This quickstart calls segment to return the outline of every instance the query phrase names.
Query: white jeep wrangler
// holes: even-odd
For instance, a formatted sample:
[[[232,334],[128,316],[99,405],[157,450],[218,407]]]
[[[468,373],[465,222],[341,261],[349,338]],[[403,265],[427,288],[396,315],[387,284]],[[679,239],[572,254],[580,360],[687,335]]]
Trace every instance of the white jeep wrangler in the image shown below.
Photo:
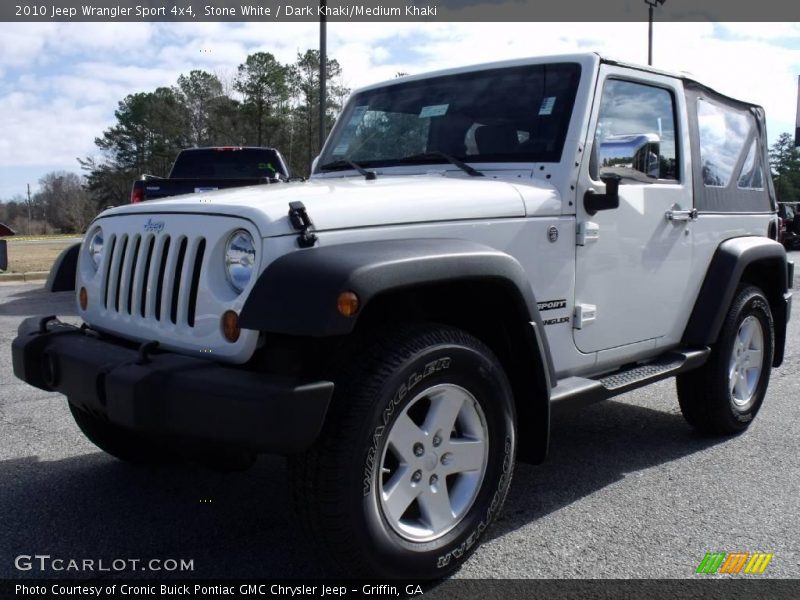
[[[362,89],[352,94],[307,181],[202,193],[107,210],[91,224],[77,258],[76,292],[81,329],[45,316],[24,321],[12,346],[15,375],[35,386],[65,394],[77,423],[96,445],[120,459],[142,463],[162,460],[177,452],[246,460],[260,452],[288,454],[296,508],[312,535],[348,571],[375,576],[444,576],[467,559],[504,503],[516,458],[541,462],[547,453],[550,412],[554,406],[598,401],[676,375],[679,405],[690,425],[710,434],[734,434],[747,428],[764,401],[771,368],[782,364],[793,267],[779,243],[762,108],[720,95],[687,77],[582,54],[496,63],[403,78]]]

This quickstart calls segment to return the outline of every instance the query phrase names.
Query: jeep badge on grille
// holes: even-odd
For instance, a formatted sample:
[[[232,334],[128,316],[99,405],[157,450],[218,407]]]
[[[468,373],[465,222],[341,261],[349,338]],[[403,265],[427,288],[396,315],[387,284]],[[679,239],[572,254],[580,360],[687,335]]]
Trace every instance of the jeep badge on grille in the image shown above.
[[[144,225],[144,230],[154,232],[159,233],[163,230],[165,225],[163,221],[154,221],[149,217],[147,221]]]

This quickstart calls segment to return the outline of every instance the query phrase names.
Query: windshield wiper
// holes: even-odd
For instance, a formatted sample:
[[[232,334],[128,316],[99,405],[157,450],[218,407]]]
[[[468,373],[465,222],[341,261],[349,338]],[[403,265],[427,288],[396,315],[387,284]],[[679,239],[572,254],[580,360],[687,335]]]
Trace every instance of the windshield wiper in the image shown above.
[[[397,162],[404,163],[425,162],[429,159],[436,158],[441,158],[461,169],[469,175],[472,176],[484,177],[483,173],[477,170],[460,160],[446,153],[438,151],[430,151],[428,152],[416,154],[403,157],[397,160]]]
[[[360,174],[365,177],[366,180],[373,180],[377,179],[377,174],[373,171],[369,171],[351,160],[345,159],[333,161],[320,166],[319,170],[324,171],[343,170],[341,169],[351,168],[355,170]]]

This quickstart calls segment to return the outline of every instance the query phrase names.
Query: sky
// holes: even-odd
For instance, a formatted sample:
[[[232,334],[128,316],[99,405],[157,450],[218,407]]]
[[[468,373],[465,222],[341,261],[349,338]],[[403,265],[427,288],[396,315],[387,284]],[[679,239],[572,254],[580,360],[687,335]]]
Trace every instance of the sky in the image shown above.
[[[125,95],[174,84],[180,74],[202,68],[230,81],[248,53],[270,51],[281,62],[293,62],[298,52],[318,46],[318,24],[305,23],[0,23],[0,201],[25,194],[28,182],[35,193],[40,176],[57,169],[81,173],[76,157],[102,158],[93,140],[114,123],[114,110]],[[391,78],[399,71],[414,74],[436,69],[528,56],[595,51],[630,62],[647,64],[647,22],[627,23],[328,23],[328,53],[342,64],[345,86],[353,88]],[[794,132],[800,59],[800,23],[654,23],[654,66],[667,70],[687,73],[725,94],[760,104],[765,108],[770,143],[782,132]]]

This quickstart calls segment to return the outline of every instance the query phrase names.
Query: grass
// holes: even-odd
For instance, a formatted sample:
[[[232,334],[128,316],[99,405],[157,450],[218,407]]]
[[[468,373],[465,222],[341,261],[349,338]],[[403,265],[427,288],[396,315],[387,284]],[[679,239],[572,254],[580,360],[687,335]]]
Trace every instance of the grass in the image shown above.
[[[38,241],[34,243],[26,243],[24,239],[8,239],[7,243],[8,261],[8,273],[21,273],[41,271],[49,271],[56,258],[64,249],[77,241],[73,239],[67,239],[63,238],[50,241]]]
[[[16,241],[45,240],[57,240],[69,238],[80,238],[84,234],[64,234],[60,233],[58,234],[37,234],[25,235],[5,236],[0,236],[0,240],[5,240],[9,242]]]

